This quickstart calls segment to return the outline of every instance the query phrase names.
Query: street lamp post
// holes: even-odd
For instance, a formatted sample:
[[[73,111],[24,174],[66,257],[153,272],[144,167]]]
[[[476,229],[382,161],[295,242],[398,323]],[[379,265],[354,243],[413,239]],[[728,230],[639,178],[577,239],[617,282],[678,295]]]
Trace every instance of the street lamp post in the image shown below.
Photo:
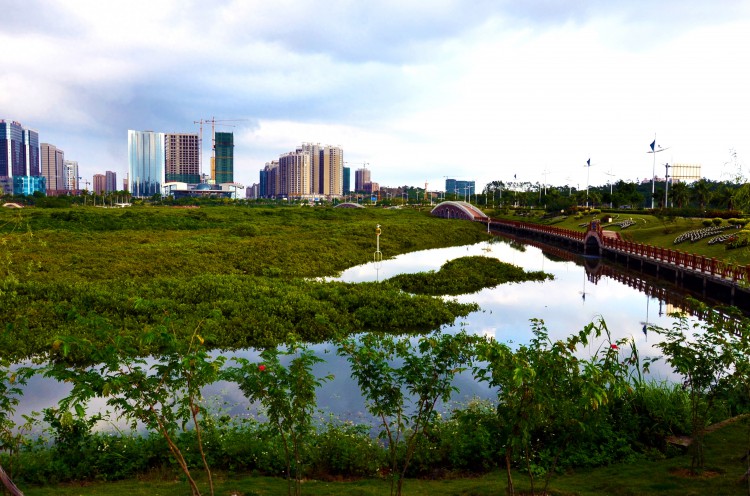
[[[587,161],[587,177],[586,198],[586,206],[588,209],[589,205],[589,186],[590,168],[591,164],[589,158]]]
[[[667,148],[663,148],[659,145],[657,150],[655,135],[654,140],[650,145],[651,151],[647,152],[653,154],[652,180],[652,190],[651,205],[651,209],[654,209],[655,193],[655,163],[656,153],[669,149]]]
[[[665,199],[664,208],[668,208],[668,195],[669,177],[668,170],[671,166],[667,163],[665,163]]]
[[[604,173],[611,178],[608,180],[610,187],[610,208],[613,208],[612,193],[612,184],[611,177],[613,177],[615,175],[611,173],[611,168],[609,172]]]

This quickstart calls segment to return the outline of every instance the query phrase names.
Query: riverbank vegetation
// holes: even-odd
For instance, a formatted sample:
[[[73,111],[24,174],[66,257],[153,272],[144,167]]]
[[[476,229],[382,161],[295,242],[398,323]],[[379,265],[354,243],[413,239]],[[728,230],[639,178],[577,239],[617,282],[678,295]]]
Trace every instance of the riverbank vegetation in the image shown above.
[[[437,272],[409,274],[400,274],[389,279],[389,283],[393,284],[405,291],[418,294],[439,295],[456,295],[472,293],[484,288],[493,287],[502,284],[532,280],[543,281],[551,276],[540,271],[527,272],[513,265],[488,257],[476,256],[472,257],[464,257],[446,262]]]
[[[551,341],[541,321],[533,322],[530,344],[511,345],[461,333],[444,335],[439,329],[478,307],[429,295],[529,278],[544,279],[545,274],[524,274],[482,256],[457,259],[437,272],[380,283],[348,284],[317,279],[373,259],[376,225],[381,227],[380,249],[386,257],[416,249],[465,244],[486,239],[481,224],[436,218],[415,210],[341,210],[291,207],[257,208],[231,206],[199,209],[137,208],[130,210],[60,209],[1,212],[3,243],[0,351],[0,463],[31,495],[66,486],[136,478],[175,494],[262,494],[339,493],[351,489],[362,494],[413,494],[419,478],[462,479],[457,490],[478,494],[539,491],[577,492],[565,485],[581,475],[617,463],[626,473],[641,463],[667,470],[667,459],[696,477],[715,471],[722,475],[707,486],[728,494],[742,488],[740,454],[714,458],[706,425],[750,411],[748,323],[739,323],[728,334],[718,320],[700,329],[707,341],[687,340],[688,328],[676,326],[662,351],[676,373],[690,379],[690,388],[648,382],[642,375],[648,364],[630,340],[613,341],[604,322],[594,322],[563,340]],[[320,414],[314,409],[316,389],[327,377],[315,377],[309,342],[327,341],[348,360],[374,422],[358,424]],[[11,415],[24,396],[20,386],[41,374],[71,387],[67,397],[21,425]],[[494,401],[453,405],[448,402],[459,373],[498,392]],[[255,408],[246,412],[203,396],[203,387],[224,381],[236,383]],[[104,414],[86,414],[93,400],[106,405],[118,427],[99,431]],[[259,351],[258,361],[226,359],[224,350],[252,347]],[[697,441],[686,459],[669,437],[686,435]],[[714,343],[722,354],[705,354],[704,343]],[[652,484],[660,484],[666,475],[654,472]],[[744,443],[748,449],[747,424],[741,424]],[[699,352],[708,360],[689,362]]]
[[[603,228],[619,234],[623,239],[636,242],[700,255],[743,265],[750,264],[750,250],[747,249],[750,232],[744,228],[748,223],[748,219],[737,217],[738,212],[725,212],[727,218],[712,216],[709,220],[715,234],[710,236],[691,236],[692,233],[706,229],[705,217],[684,217],[668,211],[616,211],[593,209],[582,209],[566,213],[548,214],[541,210],[533,211],[526,209],[504,209],[487,213],[491,216],[502,219],[530,222],[584,232],[591,220],[599,220]],[[714,238],[721,235],[723,239],[717,243]]]
[[[0,345],[7,357],[19,359],[45,353],[56,335],[83,336],[102,326],[119,333],[146,333],[167,319],[174,328],[187,335],[199,325],[210,344],[223,349],[276,344],[292,333],[307,341],[322,341],[339,334],[381,329],[393,332],[423,332],[440,327],[476,309],[475,305],[406,293],[389,284],[350,284],[317,280],[321,276],[331,276],[348,267],[369,262],[375,249],[375,227],[381,224],[380,251],[387,257],[414,250],[471,243],[488,239],[479,225],[434,218],[425,212],[413,211],[222,207],[199,209],[146,208],[122,209],[80,208],[61,210],[0,211],[0,234],[5,246],[0,313],[6,332],[0,333]]]
[[[97,343],[71,339],[60,347],[68,352],[79,346],[108,365],[92,369],[57,361],[45,372],[74,385],[69,399],[43,413],[48,426],[39,438],[23,438],[0,459],[30,494],[45,494],[45,486],[61,490],[73,482],[77,494],[97,494],[101,481],[142,480],[170,494],[184,494],[188,477],[197,494],[214,494],[215,489],[242,494],[284,494],[283,479],[299,494],[328,494],[361,487],[361,494],[417,494],[446,487],[469,488],[481,495],[501,492],[569,494],[624,494],[659,491],[677,495],[689,488],[719,494],[745,494],[746,452],[750,444],[750,394],[747,369],[748,325],[728,336],[717,321],[697,330],[702,339],[691,345],[682,322],[670,330],[652,329],[673,336],[663,346],[666,358],[690,385],[649,382],[642,374],[647,365],[630,339],[611,341],[604,322],[595,322],[564,340],[551,342],[541,321],[533,323],[531,343],[514,348],[478,336],[431,334],[415,339],[370,333],[362,341],[342,340],[336,345],[341,355],[348,356],[370,412],[383,422],[353,423],[311,409],[321,378],[310,373],[315,360],[303,344],[286,348],[293,359],[281,361],[277,352],[265,352],[256,360],[215,368],[221,357],[205,355],[198,339],[183,347],[171,339],[168,352],[147,362],[119,352],[123,344],[101,336]],[[86,417],[83,404],[92,397],[100,397],[129,421],[159,414],[164,422],[147,431],[93,429],[100,416]],[[220,399],[202,398],[193,387],[221,378],[241,382],[242,392],[267,408],[238,414]],[[438,409],[436,399],[446,400],[456,375],[465,372],[497,389],[495,401],[474,400],[464,404],[445,403]],[[737,420],[717,430],[705,426],[725,419]],[[179,423],[194,419],[198,428],[184,430]],[[707,342],[718,343],[718,351],[705,351]],[[281,477],[278,483],[258,476]],[[419,479],[440,479],[439,485]],[[373,438],[373,428],[383,435]]]

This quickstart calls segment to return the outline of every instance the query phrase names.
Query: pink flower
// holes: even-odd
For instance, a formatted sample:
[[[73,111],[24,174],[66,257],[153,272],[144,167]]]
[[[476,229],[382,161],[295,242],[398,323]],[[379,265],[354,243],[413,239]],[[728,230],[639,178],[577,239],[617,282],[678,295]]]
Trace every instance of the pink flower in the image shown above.
[[[264,372],[266,370],[266,366],[262,364],[258,366],[258,370],[261,372]]]

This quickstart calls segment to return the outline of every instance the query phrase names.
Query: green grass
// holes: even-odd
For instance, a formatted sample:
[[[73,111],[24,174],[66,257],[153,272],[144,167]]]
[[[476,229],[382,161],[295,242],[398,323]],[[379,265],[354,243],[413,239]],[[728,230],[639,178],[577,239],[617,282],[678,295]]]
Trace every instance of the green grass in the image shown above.
[[[654,246],[662,247],[724,260],[742,265],[750,264],[750,250],[744,248],[727,250],[724,244],[708,245],[708,238],[692,243],[688,241],[674,245],[675,238],[685,232],[703,228],[702,219],[677,217],[669,220],[662,220],[653,215],[627,212],[613,215],[620,215],[612,222],[617,222],[631,218],[637,223],[622,230],[619,226],[608,226],[604,229],[618,232],[624,239]],[[567,216],[564,221],[557,217],[550,223],[556,227],[584,232],[587,228],[578,226],[593,218],[601,218],[604,214],[596,214],[595,216],[585,215],[578,220],[573,216]],[[498,217],[511,220],[533,222],[546,224],[546,221],[537,217],[531,218],[509,215]]]
[[[750,426],[746,420],[727,425],[706,437],[706,458],[709,464],[705,472],[698,476],[687,475],[691,457],[686,454],[658,461],[643,460],[559,475],[553,478],[550,487],[551,494],[557,495],[598,496],[602,495],[629,496],[657,494],[667,496],[746,495],[750,489],[746,482],[739,482],[747,467],[740,457],[748,449]],[[187,483],[157,474],[140,480],[130,480],[110,483],[70,484],[23,488],[25,494],[31,496],[62,496],[107,494],[112,496],[123,495],[175,496],[189,494]],[[435,480],[407,479],[404,483],[404,494],[415,496],[479,496],[504,494],[506,486],[505,472],[498,470],[487,475],[476,477],[460,477]],[[244,475],[217,474],[216,495],[286,495],[286,481],[279,478]],[[388,482],[382,479],[363,479],[365,480],[332,482],[311,480],[303,483],[303,494],[312,496],[341,495],[379,496],[389,492]],[[514,482],[517,493],[529,494],[530,486],[524,473],[514,472]],[[538,481],[535,489],[540,490],[544,482]]]

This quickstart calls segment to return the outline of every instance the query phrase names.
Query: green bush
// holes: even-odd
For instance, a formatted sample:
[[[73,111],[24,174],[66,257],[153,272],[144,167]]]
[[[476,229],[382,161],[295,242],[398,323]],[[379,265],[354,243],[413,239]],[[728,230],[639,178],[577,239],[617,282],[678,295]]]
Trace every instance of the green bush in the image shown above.
[[[714,226],[719,226],[722,224],[723,220],[720,218],[714,218],[713,217],[712,222]]]
[[[384,463],[384,450],[370,435],[371,426],[362,424],[354,424],[350,422],[343,422],[332,419],[325,424],[325,428],[317,433],[310,442],[312,448],[309,463],[311,475],[316,478],[329,479],[344,477],[371,477],[377,474],[379,469]]]
[[[254,225],[249,223],[243,223],[237,225],[232,228],[230,232],[234,235],[240,237],[252,237],[257,236],[259,232],[258,228]]]
[[[705,227],[709,227],[713,225],[713,221],[709,219],[703,219],[702,221],[702,225]]]

